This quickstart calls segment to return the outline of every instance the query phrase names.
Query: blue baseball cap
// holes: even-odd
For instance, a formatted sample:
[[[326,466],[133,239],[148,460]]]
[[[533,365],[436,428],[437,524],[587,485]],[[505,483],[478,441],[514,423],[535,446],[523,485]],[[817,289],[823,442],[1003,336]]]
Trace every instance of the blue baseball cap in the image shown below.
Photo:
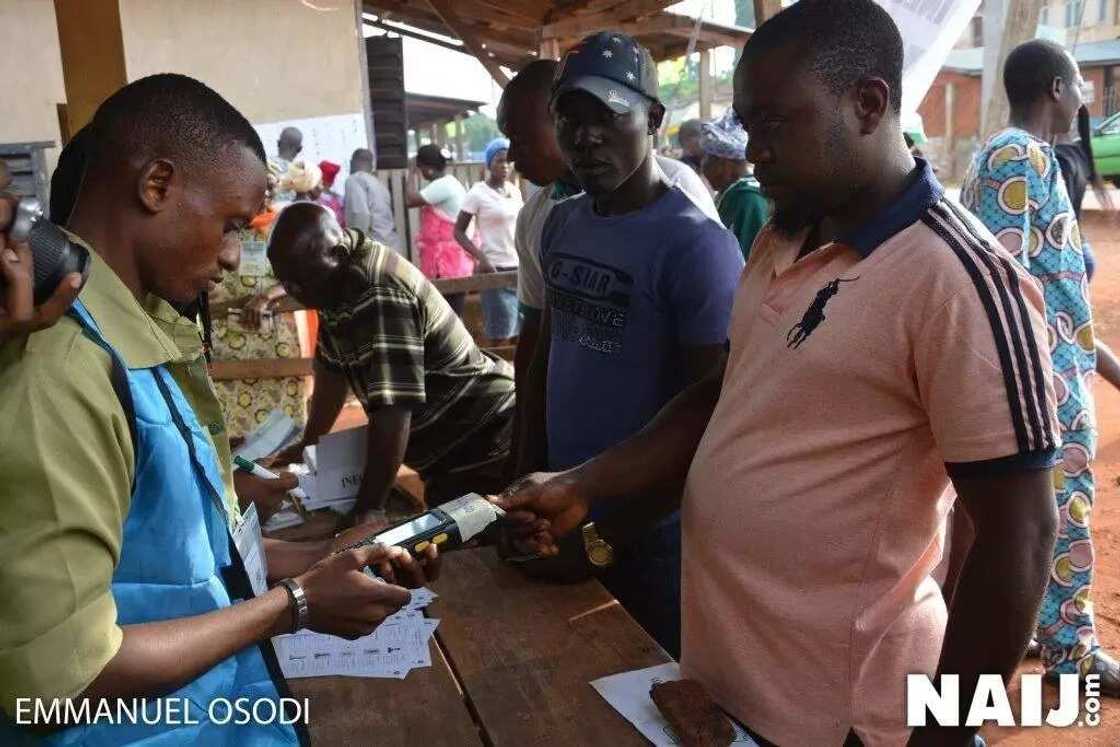
[[[575,89],[591,93],[609,108],[618,113],[627,113],[644,100],[658,102],[658,87],[656,65],[649,51],[643,47],[630,35],[619,32],[603,31],[588,36],[565,54],[561,61],[554,79],[551,99],[553,103],[562,95]]]

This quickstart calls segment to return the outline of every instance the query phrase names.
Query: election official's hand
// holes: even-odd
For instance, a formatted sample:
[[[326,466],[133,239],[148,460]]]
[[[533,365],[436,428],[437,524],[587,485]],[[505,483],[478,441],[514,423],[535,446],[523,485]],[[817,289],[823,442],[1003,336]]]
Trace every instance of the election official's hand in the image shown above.
[[[303,589],[307,600],[309,615],[309,628],[318,632],[334,635],[352,640],[370,634],[389,616],[397,612],[411,600],[411,594],[407,589],[384,580],[371,577],[362,571],[367,566],[379,566],[384,560],[393,566],[406,561],[400,556],[408,554],[400,548],[372,545],[328,556],[316,563],[306,572],[295,579]]]

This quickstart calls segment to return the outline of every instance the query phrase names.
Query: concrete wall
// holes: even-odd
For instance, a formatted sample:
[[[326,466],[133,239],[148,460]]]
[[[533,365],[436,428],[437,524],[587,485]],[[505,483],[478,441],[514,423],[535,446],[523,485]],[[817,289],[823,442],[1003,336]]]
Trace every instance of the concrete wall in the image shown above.
[[[313,4],[328,10],[317,10],[295,0],[120,0],[127,70],[130,80],[158,72],[179,72],[199,78],[223,94],[255,124],[363,111],[359,40],[352,0],[329,0]]]
[[[3,0],[0,4],[0,78],[3,82],[3,114],[0,118],[0,142],[59,141],[57,105],[65,100],[65,94],[53,2],[49,0]]]
[[[973,152],[977,146],[981,114],[981,80],[979,76],[973,76],[942,70],[938,75],[919,108],[928,142],[923,151],[939,170],[939,177],[944,181],[955,184],[962,177]],[[946,137],[946,93],[950,83],[953,87],[952,138]]]
[[[364,122],[359,37],[353,0],[320,0],[314,4],[328,10],[318,11],[296,0],[119,0],[128,80],[157,72],[177,71],[204,80],[229,99],[255,124],[314,119],[347,115],[360,126]],[[60,140],[57,105],[66,101],[53,0],[0,0],[0,71],[6,104],[0,117],[0,142]],[[337,161],[350,153],[329,155]]]
[[[952,84],[954,88],[952,134],[956,136],[974,136],[978,133],[980,125],[980,99],[981,81],[979,77],[942,70],[938,75],[919,108],[926,134],[930,137],[940,137],[946,134],[946,92],[948,84]]]

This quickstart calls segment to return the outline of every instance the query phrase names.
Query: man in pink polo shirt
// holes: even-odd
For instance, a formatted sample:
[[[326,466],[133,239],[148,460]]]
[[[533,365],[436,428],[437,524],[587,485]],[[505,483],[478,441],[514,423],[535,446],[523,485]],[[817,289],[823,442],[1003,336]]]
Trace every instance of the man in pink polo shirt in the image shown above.
[[[1049,473],[1059,444],[1041,288],[971,215],[945,197],[928,164],[910,157],[900,130],[902,40],[890,16],[871,0],[802,0],[762,25],[746,45],[735,78],[735,109],[750,135],[747,156],[776,212],[757,238],[736,294],[726,366],[680,394],[641,433],[568,472],[530,476],[502,501],[522,522],[523,536],[545,554],[585,516],[590,506],[687,478],[683,500],[682,671],[705,685],[717,703],[766,742],[820,745],[971,744],[976,728],[909,730],[906,724],[906,674],[959,673],[961,701],[966,711],[980,673],[1012,674],[1029,638],[1044,587],[1057,524]],[[950,480],[976,526],[978,535],[948,612],[930,572],[940,559]]]

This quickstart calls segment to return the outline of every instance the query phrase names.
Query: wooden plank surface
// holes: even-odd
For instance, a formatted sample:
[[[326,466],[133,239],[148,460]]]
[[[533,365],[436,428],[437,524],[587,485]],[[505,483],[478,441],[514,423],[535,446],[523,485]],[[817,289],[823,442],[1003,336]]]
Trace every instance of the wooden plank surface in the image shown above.
[[[291,678],[289,685],[295,698],[309,698],[309,727],[313,745],[400,747],[456,747],[481,744],[479,733],[441,651],[433,639],[430,643],[433,665],[429,668],[414,669],[403,680],[347,677]]]
[[[475,292],[500,288],[516,288],[518,272],[512,271],[489,273],[458,278],[444,278],[432,280],[433,285],[443,293]],[[273,306],[276,312],[287,312],[303,310],[304,306],[290,296],[284,296]],[[212,317],[217,318],[225,315],[233,308],[239,308],[244,304],[243,300],[238,302],[215,302],[210,305]]]
[[[403,680],[348,677],[299,678],[287,680],[295,698],[309,698],[309,728],[314,745],[342,746],[414,747],[419,744],[428,747],[455,747],[481,744],[478,728],[466,706],[462,693],[435,638],[429,642],[432,667],[414,669]],[[305,524],[276,532],[269,536],[292,541],[320,539],[334,536],[336,517],[328,512],[315,512]]]
[[[211,378],[215,380],[277,378],[312,376],[312,358],[260,358],[262,359],[214,361],[209,365]]]
[[[452,553],[445,558],[443,574],[433,588],[440,596],[428,611],[441,621],[436,634],[488,742],[496,746],[609,744],[613,745],[645,745],[645,739],[595,692],[588,682],[607,675],[668,662],[669,658],[596,580],[567,585],[536,582],[498,560],[493,548]]]

